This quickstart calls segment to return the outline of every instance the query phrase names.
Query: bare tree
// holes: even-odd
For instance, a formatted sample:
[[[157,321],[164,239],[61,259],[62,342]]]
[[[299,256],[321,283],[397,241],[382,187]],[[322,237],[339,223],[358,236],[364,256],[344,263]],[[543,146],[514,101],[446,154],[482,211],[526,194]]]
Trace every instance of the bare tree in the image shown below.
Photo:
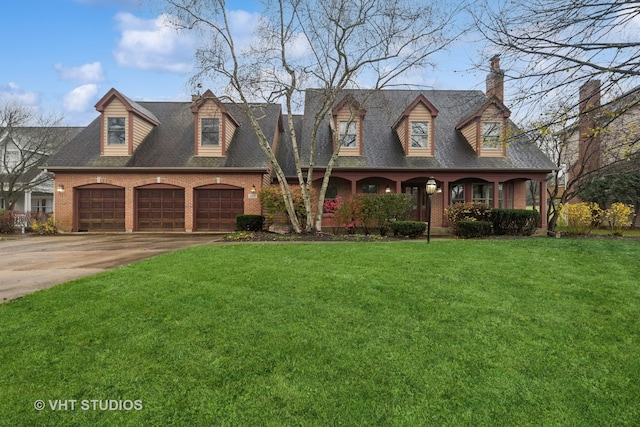
[[[514,83],[521,83],[517,86],[515,103],[523,103],[535,109],[559,97],[570,98],[577,88],[589,80],[596,79],[603,81],[603,91],[608,92],[611,88],[619,87],[626,91],[637,85],[640,70],[640,0],[526,0],[492,1],[484,0],[475,4],[473,11],[476,27],[489,42],[491,54],[499,53],[503,62],[509,63],[510,72],[507,77]]]
[[[9,104],[0,105],[0,196],[5,202],[5,207],[9,210],[13,210],[16,202],[21,194],[37,187],[51,178],[37,169],[45,160],[67,140],[64,130],[69,128],[59,128],[62,119],[40,114],[32,108]]]
[[[452,23],[462,6],[445,1],[418,5],[410,0],[265,0],[264,9],[249,45],[242,46],[235,35],[228,6],[224,0],[166,0],[178,26],[202,31],[207,41],[197,52],[198,72],[190,79],[194,85],[208,79],[225,84],[227,98],[239,105],[249,118],[265,152],[273,165],[273,170],[281,188],[292,226],[296,232],[320,230],[322,215],[321,208],[313,215],[310,189],[316,160],[317,131],[329,114],[341,91],[347,88],[367,87],[376,90],[395,84],[410,71],[419,71],[433,65],[430,61],[433,54],[447,47],[459,34]],[[303,225],[296,216],[290,187],[267,137],[261,131],[256,110],[251,108],[251,102],[258,100],[270,102],[283,102],[287,115],[286,130],[295,162],[297,179],[303,195],[307,221]],[[323,100],[316,110],[312,126],[309,158],[302,159],[293,116],[304,91],[312,87],[322,91]],[[316,206],[322,206],[332,168],[341,147],[339,129],[332,128],[337,147],[326,168]]]
[[[631,154],[637,151],[640,144],[640,135],[630,122],[637,122],[638,88],[640,71],[640,0],[523,0],[495,1],[483,0],[474,4],[473,15],[476,27],[487,40],[491,55],[497,52],[510,71],[505,77],[514,89],[512,103],[520,109],[515,115],[535,117],[528,130],[558,167],[549,185],[549,229],[554,230],[557,219],[557,205],[579,197],[580,183],[599,175],[612,165],[628,166]],[[582,88],[595,81],[602,82],[597,94],[598,102],[587,107],[577,95]],[[600,104],[600,90],[608,101]],[[582,143],[577,143],[577,134],[582,136]]]
[[[547,222],[549,231],[554,231],[558,220],[559,206],[580,197],[583,184],[608,175],[613,170],[618,172],[637,168],[638,149],[637,144],[637,111],[640,94],[635,91],[623,96],[614,96],[614,101],[605,103],[588,104],[589,98],[583,99],[576,114],[572,99],[554,108],[549,106],[546,113],[537,121],[528,124],[523,130],[548,156],[554,163],[556,167],[551,176],[547,187],[548,213]]]

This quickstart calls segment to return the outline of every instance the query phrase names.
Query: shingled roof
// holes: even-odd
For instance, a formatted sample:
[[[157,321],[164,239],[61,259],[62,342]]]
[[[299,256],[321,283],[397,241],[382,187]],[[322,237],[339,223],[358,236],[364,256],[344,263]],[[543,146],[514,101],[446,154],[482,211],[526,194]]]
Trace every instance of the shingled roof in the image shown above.
[[[141,168],[183,168],[187,169],[214,168],[267,169],[270,161],[260,148],[257,137],[247,117],[237,105],[230,103],[223,104],[240,124],[224,157],[198,157],[194,155],[194,116],[191,110],[192,102],[136,102],[135,107],[156,120],[158,124],[141,143],[131,156],[100,156],[100,117],[98,117],[85,128],[62,149],[48,161],[47,167],[52,170],[66,168],[81,169],[85,168],[116,169]],[[278,104],[255,104],[251,106],[257,112],[263,132],[269,137],[273,136],[280,120],[281,108]]]
[[[456,127],[483,107],[489,100],[482,91],[449,90],[384,90],[380,91],[358,90],[346,90],[336,98],[336,104],[346,96],[353,98],[367,111],[363,123],[363,151],[361,156],[342,156],[337,159],[333,169],[378,169],[479,170],[493,170],[506,171],[519,170],[550,171],[555,167],[545,154],[532,142],[525,137],[510,141],[506,151],[506,157],[479,157]],[[438,111],[434,126],[435,134],[435,155],[431,157],[420,157],[406,156],[397,135],[392,127],[408,106],[420,96],[424,96]],[[323,96],[321,90],[307,90],[304,115],[296,118],[298,125],[298,141],[303,162],[308,162],[313,121]],[[329,125],[326,118],[319,127],[316,160],[315,166],[321,168],[326,166],[333,152],[333,143]],[[278,157],[288,176],[295,176],[295,171],[288,144],[282,144]],[[512,121],[508,124],[515,127]]]

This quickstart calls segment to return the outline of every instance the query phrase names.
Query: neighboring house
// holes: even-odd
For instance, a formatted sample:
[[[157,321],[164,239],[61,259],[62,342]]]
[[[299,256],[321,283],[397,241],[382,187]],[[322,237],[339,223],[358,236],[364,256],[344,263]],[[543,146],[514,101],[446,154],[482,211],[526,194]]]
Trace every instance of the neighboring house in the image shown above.
[[[374,92],[365,90],[347,90],[339,97],[332,111],[333,127],[345,138],[338,138],[343,144],[332,171],[326,198],[343,197],[358,193],[407,193],[413,198],[411,220],[427,221],[427,198],[425,187],[428,179],[434,176],[440,191],[432,197],[432,224],[437,227],[447,226],[445,208],[456,202],[483,202],[495,208],[526,208],[527,181],[532,180],[540,184],[542,196],[537,208],[541,213],[540,227],[546,227],[546,178],[555,166],[533,142],[524,137],[512,138],[515,126],[509,119],[510,112],[503,102],[503,73],[499,67],[498,56],[491,61],[491,71],[487,79],[487,92],[454,90],[387,90]],[[314,186],[319,189],[327,165],[335,146],[328,121],[319,128],[317,156],[314,171]],[[306,93],[305,112],[300,121],[301,158],[308,158],[310,136],[316,107],[323,92],[310,90]],[[281,149],[279,160],[286,166],[287,175],[295,182],[295,175],[290,153]]]
[[[95,105],[101,115],[48,162],[47,168],[56,175],[56,223],[61,231],[233,231],[236,214],[261,214],[256,192],[272,181],[270,162],[261,149],[247,117],[237,105],[221,102],[209,91],[189,102],[134,102],[113,88]],[[533,180],[541,184],[540,217],[546,218],[546,177],[554,165],[532,142],[523,138],[512,140],[510,112],[503,102],[503,74],[495,57],[487,83],[487,94],[480,91],[347,90],[338,99],[331,113],[334,128],[341,132],[339,157],[332,172],[327,198],[362,193],[409,193],[413,201],[412,219],[426,221],[426,181],[433,175],[442,191],[433,196],[433,225],[445,226],[445,208],[454,202],[479,201],[495,207],[526,208],[526,181]],[[297,181],[290,145],[285,139],[280,105],[254,105],[260,112],[262,131],[268,136],[287,175],[294,185]],[[303,115],[296,117],[301,153],[308,159],[311,128],[321,91],[307,90]],[[330,123],[327,119],[320,128],[313,186],[319,188],[325,167],[335,148]]]
[[[0,194],[0,209],[8,209],[12,207],[15,212],[32,212],[51,213],[53,209],[53,191],[54,181],[53,176],[39,168],[60,146],[68,141],[83,128],[73,127],[21,127],[8,129],[0,133],[0,184],[3,188]]]
[[[561,162],[567,165],[566,175],[562,178],[564,182],[570,182],[575,179],[579,182],[583,179],[587,180],[594,176],[605,174],[614,168],[621,170],[632,167],[637,164],[640,153],[640,86],[609,102],[602,104],[601,84],[600,80],[590,80],[579,89],[579,114],[577,122],[571,129],[569,140]],[[580,198],[574,198],[571,202],[579,202]],[[640,220],[637,219],[635,226],[640,226]]]

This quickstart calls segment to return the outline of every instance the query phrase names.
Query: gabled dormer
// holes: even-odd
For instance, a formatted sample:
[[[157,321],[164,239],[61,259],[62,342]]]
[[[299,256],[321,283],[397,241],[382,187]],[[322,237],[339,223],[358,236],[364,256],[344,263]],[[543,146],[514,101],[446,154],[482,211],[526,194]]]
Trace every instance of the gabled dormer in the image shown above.
[[[194,96],[191,109],[194,115],[195,143],[195,155],[205,157],[216,157],[225,156],[234,135],[235,131],[240,125],[238,121],[234,118],[228,110],[215,96],[211,90],[207,90],[202,96]]]
[[[158,119],[149,111],[112,88],[94,107],[101,113],[100,151],[102,156],[127,156],[131,155],[152,129],[160,124]]]
[[[415,156],[430,157],[434,155],[435,118],[438,114],[438,110],[421,94],[407,107],[393,125],[392,128],[396,132],[401,143],[406,156]]]
[[[460,131],[466,140],[474,150],[479,157],[501,157],[506,155],[506,138],[507,120],[510,115],[509,109],[505,106],[501,100],[494,96],[485,103],[475,112],[456,127],[456,130]]]
[[[346,95],[332,110],[332,115],[334,128],[336,132],[334,139],[334,150],[340,145],[339,156],[358,156],[362,155],[363,143],[363,128],[366,111],[351,95]]]

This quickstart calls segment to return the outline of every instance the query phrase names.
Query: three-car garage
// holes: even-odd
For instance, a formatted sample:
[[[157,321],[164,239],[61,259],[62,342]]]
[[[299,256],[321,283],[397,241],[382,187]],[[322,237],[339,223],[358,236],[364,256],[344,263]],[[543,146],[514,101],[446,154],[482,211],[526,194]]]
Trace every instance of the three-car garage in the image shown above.
[[[151,184],[133,188],[132,198],[134,231],[149,232],[182,232],[187,231],[189,223],[193,223],[190,231],[213,232],[228,232],[235,230],[236,216],[244,213],[244,205],[245,189],[228,185],[207,185],[187,190],[182,187],[164,184]],[[75,188],[75,213],[76,223],[74,227],[76,231],[99,232],[126,232],[126,212],[127,208],[125,188],[106,184],[95,184]],[[191,214],[192,221],[186,221]]]

